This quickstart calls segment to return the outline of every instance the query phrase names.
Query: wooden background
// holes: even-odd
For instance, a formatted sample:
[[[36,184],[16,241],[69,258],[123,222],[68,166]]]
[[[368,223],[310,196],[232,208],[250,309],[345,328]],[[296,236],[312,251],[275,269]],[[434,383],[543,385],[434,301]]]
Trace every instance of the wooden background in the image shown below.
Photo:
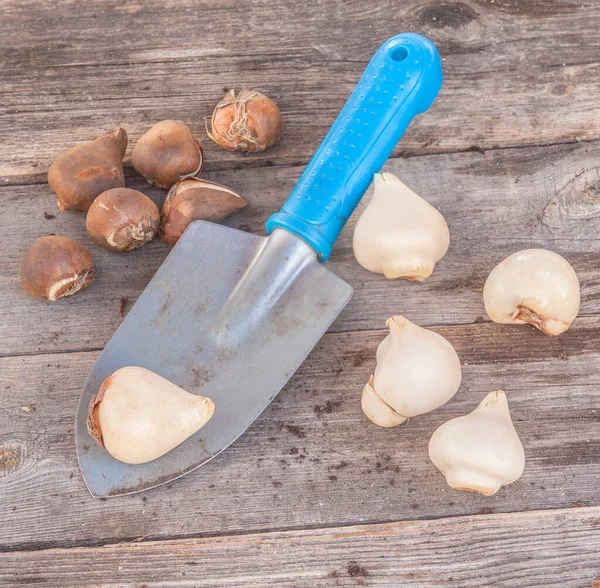
[[[278,587],[581,587],[600,586],[600,256],[600,3],[595,0],[351,0],[226,2],[181,0],[0,0],[0,245],[0,585],[67,588]],[[355,287],[354,298],[286,388],[244,436],[201,470],[151,492],[107,500],[91,499],[78,470],[73,434],[78,393],[97,355],[122,320],[117,311],[123,297],[129,310],[169,250],[159,241],[122,256],[98,249],[86,235],[83,214],[60,212],[45,181],[48,166],[60,152],[118,126],[127,128],[131,146],[153,123],[166,118],[183,119],[204,143],[208,177],[240,191],[251,204],[226,224],[263,235],[266,218],[280,206],[380,43],[402,30],[426,33],[439,47],[445,71],[444,88],[431,110],[413,123],[386,166],[443,212],[451,229],[451,250],[425,283],[391,282],[360,269],[350,247],[355,214],[336,246],[329,267]],[[374,353],[389,315],[400,313],[445,335],[455,346],[464,365],[462,389],[448,405],[391,431],[372,426],[361,413],[359,395],[375,364]],[[522,479],[490,498],[450,490],[427,456],[427,440],[441,422],[472,410],[488,391],[507,389],[514,422],[526,449],[527,465]],[[579,273],[582,289],[581,314],[567,334],[550,339],[532,328],[494,325],[486,317],[480,295],[487,273],[506,255],[527,247],[547,247],[564,255]],[[89,246],[97,265],[97,283],[76,296],[52,305],[28,298],[19,286],[19,262],[32,239],[50,232],[76,237]],[[204,135],[204,121],[226,88],[259,87],[280,104],[286,126],[281,144],[263,154],[246,156],[217,149]],[[127,164],[127,182],[161,203],[165,192],[149,188]]]

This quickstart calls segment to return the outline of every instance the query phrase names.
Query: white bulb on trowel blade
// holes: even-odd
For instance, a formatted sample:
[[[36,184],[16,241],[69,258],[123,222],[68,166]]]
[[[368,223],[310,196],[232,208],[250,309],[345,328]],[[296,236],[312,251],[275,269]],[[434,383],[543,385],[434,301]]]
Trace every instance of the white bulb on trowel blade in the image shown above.
[[[203,427],[213,415],[216,406],[210,399],[189,393],[162,377],[144,368],[131,366],[119,369],[104,381],[97,395],[91,401],[88,422],[88,431],[117,460],[131,464],[139,464],[149,462],[169,452]]]

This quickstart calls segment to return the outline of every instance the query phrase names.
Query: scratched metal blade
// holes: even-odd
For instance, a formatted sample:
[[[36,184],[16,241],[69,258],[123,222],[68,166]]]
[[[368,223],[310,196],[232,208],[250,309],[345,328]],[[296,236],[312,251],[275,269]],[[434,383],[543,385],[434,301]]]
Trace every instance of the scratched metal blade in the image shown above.
[[[257,418],[297,369],[351,297],[351,287],[320,264],[311,248],[295,236],[279,229],[266,238],[206,222],[196,222],[189,228],[165,261],[97,360],[83,388],[76,423],[77,450],[80,466],[90,492],[97,497],[114,496],[145,490],[182,476],[205,463],[232,443]],[[119,368],[132,365],[144,367],[159,374],[190,392],[209,396],[216,404],[215,414],[206,426],[168,454],[147,464],[129,465],[115,460],[89,436],[86,426],[88,405],[104,379]]]

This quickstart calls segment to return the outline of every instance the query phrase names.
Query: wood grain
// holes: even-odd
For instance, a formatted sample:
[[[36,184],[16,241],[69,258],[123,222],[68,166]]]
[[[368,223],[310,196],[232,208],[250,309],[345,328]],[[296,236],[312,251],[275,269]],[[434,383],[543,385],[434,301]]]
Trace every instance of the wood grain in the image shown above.
[[[175,541],[130,543],[93,548],[61,549],[0,554],[0,587],[43,586],[67,588],[90,588],[99,586],[160,588],[207,587],[279,588],[414,587],[482,588],[486,587],[593,588],[600,577],[600,562],[597,556],[600,546],[600,508],[584,508],[550,512],[466,517],[441,520],[359,526]]]
[[[340,237],[328,267],[355,287],[354,297],[333,326],[334,331],[381,329],[390,315],[401,313],[422,325],[463,324],[487,319],[480,294],[486,278],[496,263],[517,250],[542,246],[563,254],[573,265],[582,283],[581,315],[592,316],[599,312],[600,277],[597,252],[600,226],[600,201],[597,182],[600,157],[600,143],[500,150],[486,153],[463,153],[390,160],[385,169],[396,174],[443,212],[451,229],[451,249],[437,267],[433,276],[422,283],[391,281],[363,270],[355,261],[351,246],[353,227],[369,196],[365,198]],[[126,312],[133,304],[170,249],[158,241],[130,253],[114,254],[97,247],[87,236],[83,214],[56,211],[53,195],[46,185],[0,187],[0,200],[9,214],[0,215],[0,242],[3,248],[3,261],[0,265],[0,287],[5,294],[0,299],[0,355],[102,348],[123,319],[117,314],[121,298],[127,298]],[[47,303],[29,298],[20,288],[19,267],[25,250],[36,237],[50,232],[67,235],[88,245],[96,263],[97,282],[70,299]],[[228,225],[264,235],[264,224],[271,213],[277,210],[301,173],[302,167],[212,172],[207,177],[235,188],[249,200],[249,207],[226,220]],[[165,194],[130,176],[127,184],[148,193],[160,204]],[[43,212],[56,216],[48,221]]]
[[[369,423],[360,410],[360,393],[375,365],[375,350],[385,331],[369,331],[326,335],[288,385],[252,427],[233,446],[198,471],[153,491],[104,501],[90,498],[78,469],[73,436],[75,412],[81,386],[97,354],[92,352],[0,358],[0,451],[6,458],[0,461],[0,549],[99,544],[138,537],[164,538],[391,521],[474,514],[482,511],[503,512],[600,504],[600,402],[597,392],[600,385],[600,326],[596,317],[578,319],[570,331],[557,338],[549,338],[529,328],[481,324],[435,328],[454,344],[463,364],[463,383],[455,398],[445,406],[393,430],[384,430]],[[473,410],[487,392],[500,388],[508,391],[513,420],[526,450],[527,464],[522,479],[490,498],[451,490],[428,458],[427,445],[431,434],[442,422]]]
[[[54,157],[68,148],[122,124],[134,141],[154,123],[166,118],[182,119],[204,138],[204,122],[227,87],[258,86],[281,105],[286,128],[281,145],[261,155],[245,157],[219,150],[205,137],[207,165],[213,169],[305,163],[321,141],[379,43],[403,30],[423,33],[436,42],[444,59],[445,87],[431,110],[412,124],[397,151],[424,153],[463,150],[473,145],[488,148],[600,139],[600,107],[593,97],[599,94],[600,6],[597,2],[577,0],[446,0],[434,4],[425,0],[380,0],[366,4],[361,0],[320,0],[307,7],[301,3],[279,3],[276,11],[269,0],[247,2],[242,15],[236,3],[223,2],[103,0],[72,3],[2,0],[3,30],[0,43],[0,184],[42,179]]]
[[[156,588],[210,586],[322,588],[339,586],[576,587],[600,585],[598,530],[600,518],[600,342],[598,237],[600,228],[600,62],[599,3],[588,0],[316,0],[310,4],[256,0],[247,3],[115,0],[56,2],[0,0],[3,24],[0,36],[0,295],[0,586]],[[445,85],[433,107],[411,125],[387,167],[443,212],[451,228],[452,246],[431,279],[421,284],[386,280],[362,270],[354,260],[350,242],[358,210],[338,241],[329,267],[355,287],[355,297],[288,385],[244,436],[201,470],[151,492],[103,501],[90,498],[80,475],[74,447],[74,416],[81,386],[96,357],[170,249],[157,241],[124,256],[107,253],[87,239],[83,215],[59,212],[45,180],[47,168],[59,153],[121,124],[130,132],[129,154],[135,140],[159,119],[182,118],[203,141],[209,178],[231,186],[250,200],[249,208],[225,221],[230,226],[263,235],[267,216],[278,209],[339,111],[378,44],[400,31],[422,32],[435,41],[443,57]],[[362,415],[358,397],[371,372],[386,317],[398,312],[441,333],[455,345],[463,364],[463,385],[450,404],[390,431],[377,428]],[[513,420],[527,452],[524,477],[491,498],[450,490],[426,455],[429,436],[444,421],[472,410],[489,390],[507,389]],[[546,247],[562,253],[574,266],[582,283],[582,310],[571,330],[556,339],[527,328],[493,325],[486,318],[480,294],[488,272],[506,255],[528,247]],[[19,286],[19,266],[26,248],[37,236],[62,233],[85,242],[95,258],[98,280],[91,288],[55,305],[28,299]],[[205,137],[204,121],[227,88],[258,87],[279,102],[286,128],[280,146],[250,157],[220,150]],[[147,192],[159,205],[165,193],[148,187],[127,164],[127,185]]]

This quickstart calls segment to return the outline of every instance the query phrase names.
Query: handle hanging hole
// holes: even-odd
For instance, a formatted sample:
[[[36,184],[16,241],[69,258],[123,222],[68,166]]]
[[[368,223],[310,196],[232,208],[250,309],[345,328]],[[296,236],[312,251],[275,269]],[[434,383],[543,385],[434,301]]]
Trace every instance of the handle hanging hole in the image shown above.
[[[397,46],[392,52],[390,56],[393,61],[400,62],[405,60],[408,56],[408,51],[405,47],[401,46]]]

